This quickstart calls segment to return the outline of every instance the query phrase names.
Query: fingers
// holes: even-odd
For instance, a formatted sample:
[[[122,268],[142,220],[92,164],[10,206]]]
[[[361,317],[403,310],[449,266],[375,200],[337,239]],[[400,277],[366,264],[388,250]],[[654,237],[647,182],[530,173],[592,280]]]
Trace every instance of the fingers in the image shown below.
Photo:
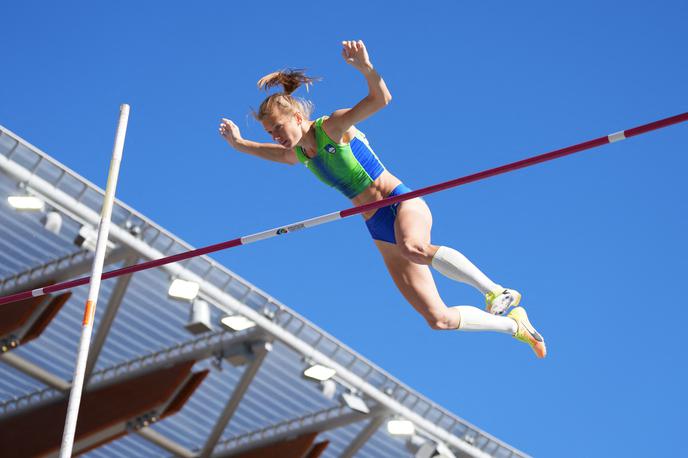
[[[365,46],[362,40],[347,40],[342,42],[342,54],[345,59],[349,59],[353,58],[358,55],[361,51],[365,51]]]
[[[220,126],[220,128],[222,128],[226,130],[232,128],[237,126],[231,120],[224,118],[222,118]]]
[[[223,137],[234,133],[238,128],[232,121],[226,118],[221,118],[221,122],[219,127],[218,130],[219,132]]]
[[[348,60],[352,57],[352,52],[351,41],[342,41],[342,54],[345,59]]]
[[[347,47],[356,50],[356,51],[364,48],[364,42],[361,40],[349,40],[347,41],[343,41],[342,44]]]

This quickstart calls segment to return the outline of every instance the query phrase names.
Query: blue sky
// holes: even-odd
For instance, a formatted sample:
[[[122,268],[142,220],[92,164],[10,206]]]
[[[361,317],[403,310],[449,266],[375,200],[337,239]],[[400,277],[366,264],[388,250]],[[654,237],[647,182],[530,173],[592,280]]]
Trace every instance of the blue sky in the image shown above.
[[[395,98],[387,108],[360,126],[387,167],[414,189],[687,111],[688,4],[682,1],[476,2],[360,2],[331,3],[219,2],[12,2],[3,7],[0,94],[0,123],[104,188],[119,104],[126,101],[132,108],[117,197],[197,247],[349,207],[349,202],[314,179],[303,167],[272,164],[232,151],[216,134],[220,117],[235,119],[247,139],[269,139],[249,113],[264,97],[254,88],[258,77],[284,66],[303,67],[324,79],[309,92],[318,115],[355,104],[367,92],[363,78],[340,58],[341,39],[363,39]],[[427,197],[434,215],[433,241],[460,249],[496,281],[524,292],[523,304],[548,342],[549,358],[538,361],[527,347],[504,335],[431,331],[396,291],[359,217],[220,253],[214,257],[432,399],[489,432],[535,456],[655,456],[688,454],[682,435],[688,398],[683,321],[685,275],[688,271],[686,188],[680,174],[687,168],[688,125],[679,125],[574,156]],[[435,276],[447,304],[480,305],[482,298],[472,288]]]

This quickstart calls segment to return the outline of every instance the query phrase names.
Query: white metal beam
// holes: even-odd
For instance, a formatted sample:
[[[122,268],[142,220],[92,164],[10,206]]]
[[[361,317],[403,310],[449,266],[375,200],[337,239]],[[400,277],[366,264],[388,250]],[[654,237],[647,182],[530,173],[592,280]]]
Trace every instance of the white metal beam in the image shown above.
[[[61,281],[80,276],[90,271],[93,261],[93,253],[87,250],[80,250],[70,254],[0,280],[0,292],[3,296],[45,285],[52,281]],[[129,247],[117,247],[106,254],[105,264],[114,264],[124,259],[132,253]]]
[[[155,370],[185,361],[202,360],[219,353],[226,355],[243,351],[243,345],[262,339],[262,332],[256,328],[236,333],[219,332],[188,341],[181,344],[110,367],[101,371],[93,373],[89,389],[96,389],[120,383],[124,380],[137,377]],[[51,388],[31,393],[21,397],[9,400],[0,405],[0,417],[26,409],[33,409],[46,402],[50,402],[57,396],[64,396],[64,393],[56,394]],[[54,384],[60,383],[55,380]]]
[[[190,458],[195,458],[197,455],[192,451],[175,442],[164,435],[149,427],[145,427],[135,431],[141,436],[153,443],[173,454],[175,457]]]
[[[339,458],[353,458],[360,448],[375,434],[386,418],[383,416],[378,416],[371,419],[369,423],[365,426],[342,454]]]
[[[0,355],[0,361],[12,367],[13,367],[51,387],[61,391],[65,391],[69,389],[71,385],[69,382],[53,374],[38,366],[11,352],[8,352]]]
[[[271,344],[266,342],[262,342],[252,346],[252,360],[249,365],[245,368],[240,380],[234,389],[231,396],[228,400],[224,409],[220,415],[201,452],[200,457],[205,458],[209,457],[234,413],[238,407],[240,402],[269,352],[272,348]]]
[[[126,275],[118,278],[116,283],[112,291],[105,311],[100,319],[97,330],[96,335],[91,344],[91,349],[85,372],[85,379],[87,383],[96,364],[100,353],[104,345],[115,317],[118,311],[131,279],[131,275]],[[134,255],[127,257],[124,261],[125,266],[135,264],[139,258]]]
[[[352,410],[345,406],[338,406],[298,418],[279,423],[263,429],[238,436],[218,444],[212,458],[223,458],[228,457],[291,438],[314,432],[322,432],[346,426],[353,423],[378,416],[387,414],[387,409],[379,405],[371,407],[371,412],[367,414]]]

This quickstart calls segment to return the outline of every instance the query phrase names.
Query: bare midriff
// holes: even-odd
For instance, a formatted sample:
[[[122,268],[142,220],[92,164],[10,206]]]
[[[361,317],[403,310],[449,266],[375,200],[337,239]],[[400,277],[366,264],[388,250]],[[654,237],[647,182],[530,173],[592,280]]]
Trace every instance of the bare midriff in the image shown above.
[[[399,179],[386,170],[371,184],[371,185],[351,200],[354,205],[358,206],[381,200],[387,197],[401,182]],[[366,221],[376,212],[376,209],[361,214]]]

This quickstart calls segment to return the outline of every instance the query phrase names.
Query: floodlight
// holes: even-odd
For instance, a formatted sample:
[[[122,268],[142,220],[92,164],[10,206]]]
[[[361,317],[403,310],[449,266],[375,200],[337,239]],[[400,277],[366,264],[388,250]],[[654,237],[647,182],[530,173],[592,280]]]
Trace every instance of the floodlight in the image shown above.
[[[97,231],[89,226],[85,225],[80,228],[78,233],[74,240],[75,245],[80,247],[91,251],[95,251],[97,243]]]
[[[436,449],[437,455],[434,455],[438,458],[456,458],[455,454],[452,452],[446,444],[440,442],[440,443],[437,444]]]
[[[363,399],[356,395],[351,393],[343,393],[342,398],[348,407],[353,410],[358,411],[362,413],[367,414],[371,411]]]
[[[429,440],[416,434],[414,434],[407,438],[405,444],[405,448],[412,454],[414,458],[429,458],[433,455],[424,451],[428,449],[427,445],[432,445]]]
[[[96,248],[98,236],[98,230],[88,225],[83,225],[79,230],[79,232],[74,240],[74,244],[84,249],[95,252]],[[107,244],[107,249],[111,249],[116,245],[108,239]]]
[[[210,307],[208,303],[197,298],[192,304],[190,308],[190,314],[189,321],[185,324],[185,328],[190,332],[194,334],[201,334],[212,330],[212,326],[210,320]]]
[[[327,380],[331,378],[336,374],[336,370],[319,364],[315,364],[304,371],[303,375],[310,378],[321,381]]]
[[[409,436],[413,435],[415,431],[415,427],[413,423],[407,420],[402,420],[398,419],[388,421],[387,426],[387,430],[391,435],[404,436]]]
[[[10,205],[18,210],[42,210],[44,207],[44,202],[40,199],[34,196],[21,195],[23,196],[10,196],[7,198]]]
[[[220,321],[221,325],[225,328],[232,331],[240,331],[254,327],[256,324],[252,321],[245,317],[241,315],[229,315],[224,317]]]
[[[427,441],[421,445],[415,453],[414,458],[433,458],[438,457],[436,444],[431,441]]]
[[[196,298],[199,292],[200,286],[199,284],[195,282],[182,280],[177,278],[171,284],[168,291],[168,295],[174,298],[186,300],[191,301]]]
[[[59,234],[62,224],[63,219],[60,213],[55,211],[50,211],[43,217],[42,222],[46,230],[55,234]]]
[[[334,399],[335,395],[336,395],[337,385],[335,381],[331,379],[321,381],[321,390],[325,398],[330,399]]]
[[[412,454],[414,458],[456,458],[453,452],[443,443],[428,439],[415,434],[408,438],[405,445],[407,450]]]

